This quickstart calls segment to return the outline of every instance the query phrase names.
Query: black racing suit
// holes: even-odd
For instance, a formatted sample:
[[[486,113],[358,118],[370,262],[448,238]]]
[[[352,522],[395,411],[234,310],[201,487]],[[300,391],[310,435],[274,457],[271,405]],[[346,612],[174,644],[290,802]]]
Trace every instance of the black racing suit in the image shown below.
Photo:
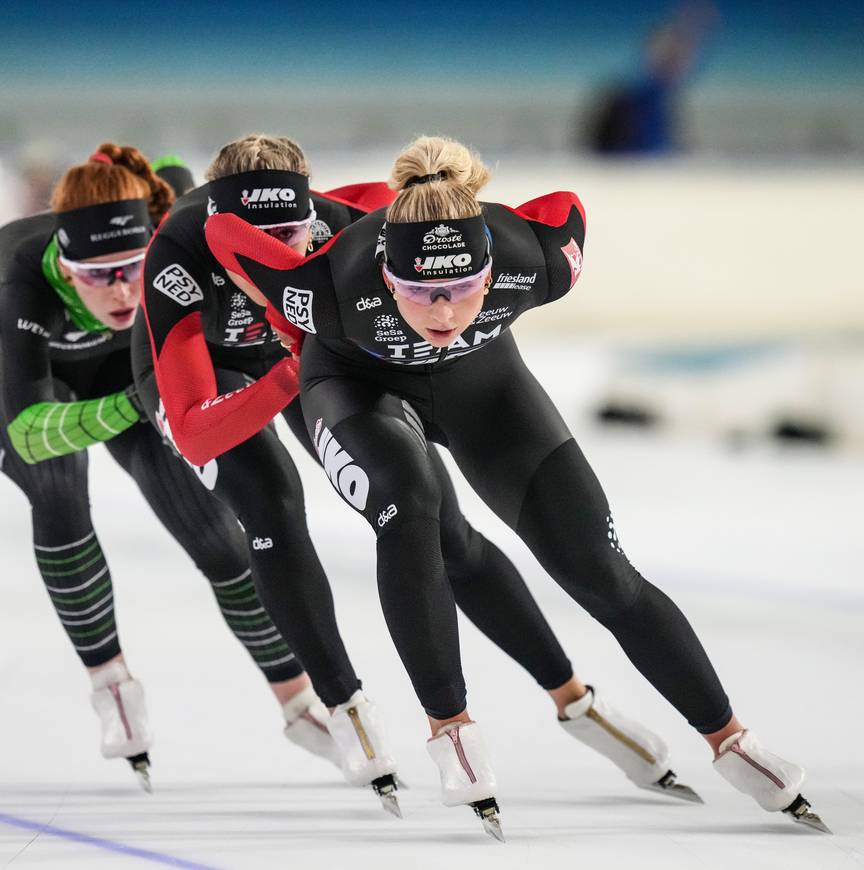
[[[556,192],[514,209],[486,202],[482,209],[492,242],[492,286],[477,319],[449,348],[439,350],[419,338],[402,318],[382,279],[380,261],[384,216],[382,209],[348,227],[324,251],[303,260],[284,256],[258,232],[231,214],[210,219],[207,241],[224,266],[249,278],[269,299],[268,318],[283,330],[292,324],[308,332],[301,359],[302,401],[307,426],[330,481],[352,507],[362,512],[378,536],[378,587],[389,629],[425,710],[438,719],[452,716],[465,709],[465,687],[460,666],[456,615],[439,542],[440,484],[434,472],[427,440],[448,446],[464,475],[489,506],[521,536],[542,565],[575,600],[612,632],[636,667],[700,732],[720,730],[732,718],[728,699],[695,633],[676,605],[633,567],[619,545],[606,495],[554,405],[522,361],[508,327],[528,309],[560,298],[573,287],[581,270],[585,228],[582,206],[573,194]]]
[[[120,396],[132,383],[129,346],[130,332],[86,331],[71,321],[68,310],[46,278],[43,261],[54,231],[54,215],[45,213],[13,222],[0,230],[0,469],[26,494],[32,509],[33,539],[37,563],[56,612],[84,665],[96,668],[120,653],[110,573],[91,521],[88,491],[88,452],[75,441],[92,433],[93,425],[78,417],[90,399],[98,413],[103,397]],[[134,480],[163,525],[183,547],[211,583],[225,619],[271,683],[301,674],[302,668],[270,620],[252,588],[244,538],[233,514],[201,487],[190,470],[174,460],[154,427],[139,423],[133,407],[126,402],[124,413],[130,414],[120,434],[102,439],[111,455]],[[41,408],[63,422],[66,429],[35,428],[15,447],[6,428],[30,408]],[[36,462],[36,452],[51,434],[70,451]]]
[[[203,231],[208,197],[204,188],[181,200],[150,246],[145,273],[145,303],[153,350],[138,322],[133,333],[133,357],[136,381],[145,403],[171,431],[182,453],[191,453],[218,495],[237,513],[250,540],[253,573],[269,612],[304,664],[322,698],[331,707],[346,700],[358,684],[337,629],[329,587],[308,537],[300,481],[290,456],[266,422],[291,399],[291,389],[281,391],[277,368],[286,356],[266,323],[264,312],[239,293],[206,246]],[[447,594],[490,639],[515,659],[547,690],[564,684],[573,674],[569,662],[513,564],[465,520],[440,457],[432,450],[427,462],[439,496],[436,512],[436,546],[446,573]],[[318,235],[316,248],[359,216],[324,194],[313,194],[316,212],[328,229]],[[292,402],[281,412],[304,447],[312,452],[298,400]],[[237,342],[234,331],[246,319],[254,339]],[[182,403],[202,418],[212,413],[213,423],[183,419]],[[358,310],[377,311],[382,300],[354,300]],[[243,412],[257,397],[263,409],[258,417]],[[158,374],[164,408],[160,404],[154,382]],[[186,427],[185,437],[177,438],[177,425]],[[267,541],[266,548],[254,549],[254,541]],[[249,437],[249,429],[266,427]]]

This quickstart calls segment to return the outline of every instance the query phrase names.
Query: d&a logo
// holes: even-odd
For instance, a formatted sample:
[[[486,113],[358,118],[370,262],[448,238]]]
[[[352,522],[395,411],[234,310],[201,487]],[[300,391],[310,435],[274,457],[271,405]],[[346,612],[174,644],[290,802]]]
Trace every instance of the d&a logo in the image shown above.
[[[273,548],[273,540],[269,537],[263,538],[259,537],[254,537],[252,544],[253,550],[265,550]]]
[[[581,249],[572,237],[566,245],[561,248],[561,250],[567,260],[571,275],[570,290],[574,287],[582,271],[583,259]]]
[[[359,300],[356,304],[356,309],[361,312],[382,306],[382,301],[380,297],[367,298],[365,297]]]
[[[242,190],[241,201],[244,206],[251,207],[264,207],[281,203],[290,203],[294,201],[296,197],[295,191],[291,188],[255,188],[251,192],[247,190]]]
[[[380,513],[377,520],[378,526],[382,528],[394,517],[398,514],[398,510],[394,504],[391,504]]]

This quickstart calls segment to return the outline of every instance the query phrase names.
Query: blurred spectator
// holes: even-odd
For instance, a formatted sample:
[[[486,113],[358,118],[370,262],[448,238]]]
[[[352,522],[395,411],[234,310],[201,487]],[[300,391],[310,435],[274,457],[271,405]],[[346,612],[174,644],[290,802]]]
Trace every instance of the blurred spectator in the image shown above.
[[[606,90],[597,101],[589,127],[589,146],[592,151],[603,154],[659,154],[680,148],[677,119],[677,110],[682,85],[695,66],[707,33],[719,22],[719,12],[712,2],[685,3],[670,21],[654,29],[649,35],[644,48],[643,68],[635,79],[617,84]]]

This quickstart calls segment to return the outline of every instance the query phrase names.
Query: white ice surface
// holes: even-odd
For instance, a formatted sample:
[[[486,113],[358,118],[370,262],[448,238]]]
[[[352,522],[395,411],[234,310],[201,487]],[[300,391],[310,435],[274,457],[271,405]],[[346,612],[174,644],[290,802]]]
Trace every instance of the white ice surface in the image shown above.
[[[864,766],[861,673],[864,662],[861,519],[864,472],[860,457],[760,448],[733,454],[714,444],[596,430],[579,413],[593,390],[588,359],[529,351],[526,355],[563,409],[610,496],[622,545],[642,572],[673,595],[698,630],[743,720],[776,752],[807,765],[807,795],[836,833],[832,838],[808,832],[737,794],[712,771],[706,746],[630,665],[611,638],[549,581],[512,533],[491,517],[462,482],[459,489],[467,515],[517,561],[583,678],[603,689],[610,701],[662,733],[673,749],[673,769],[705,797],[706,806],[687,805],[634,789],[616,769],[571,740],[557,727],[552,706],[527,675],[464,623],[461,641],[472,714],[482,725],[496,761],[506,846],[485,838],[469,809],[446,809],[438,803],[436,774],[424,751],[425,721],[383,625],[375,589],[372,533],[336,497],[320,470],[301,457],[312,534],[332,580],[340,623],[358,671],[386,717],[408,789],[400,792],[404,821],[385,816],[372,794],[343,786],[337,771],[291,747],[281,735],[279,711],[245,652],[228,636],[205,582],[150,515],[138,493],[101,448],[91,450],[94,519],[114,575],[121,636],[130,667],[146,687],[155,734],[152,797],[139,792],[126,763],[102,761],[87,680],[53,614],[31,558],[27,502],[5,478],[0,478],[0,567],[4,603],[0,617],[0,813],[113,841],[212,868],[365,867],[705,868],[715,870],[864,867]],[[131,868],[149,861],[63,838],[10,826],[0,820],[0,868]]]

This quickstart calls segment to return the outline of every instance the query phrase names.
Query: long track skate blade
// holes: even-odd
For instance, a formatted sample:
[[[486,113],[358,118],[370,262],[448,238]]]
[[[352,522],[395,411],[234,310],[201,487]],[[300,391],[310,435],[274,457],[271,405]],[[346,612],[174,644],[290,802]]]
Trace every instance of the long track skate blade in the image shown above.
[[[491,814],[493,815],[481,818],[481,824],[485,832],[490,836],[499,842],[506,843],[501,827],[500,820],[496,814]]]
[[[374,780],[371,784],[375,792],[378,796],[385,811],[397,818],[402,819],[403,817],[396,793],[398,786],[396,776],[389,774]]]
[[[680,799],[684,801],[693,803],[704,804],[704,799],[690,787],[686,785],[678,783],[676,775],[673,770],[669,770],[659,781],[647,786],[642,786],[645,790],[649,790]]]
[[[149,770],[145,768],[145,769],[135,771],[138,782],[143,791],[149,794],[153,793],[152,783],[149,774]]]
[[[699,804],[704,804],[704,799],[690,787],[682,784],[675,783],[668,786],[662,786],[656,783],[651,785],[642,787],[642,788],[686,801]]]
[[[150,775],[150,761],[147,753],[142,753],[128,758],[130,764],[141,788],[148,794],[152,794],[153,790]]]
[[[402,812],[397,797],[394,793],[383,794],[379,792],[379,797],[383,809],[388,813],[399,819],[403,818]]]
[[[793,803],[782,812],[789,814],[795,822],[814,829],[823,833],[833,834],[830,828],[826,825],[818,814],[812,812],[809,802],[800,794]]]
[[[502,830],[499,815],[500,811],[494,798],[489,798],[469,804],[479,818],[484,832],[497,841],[502,843],[506,842]]]

